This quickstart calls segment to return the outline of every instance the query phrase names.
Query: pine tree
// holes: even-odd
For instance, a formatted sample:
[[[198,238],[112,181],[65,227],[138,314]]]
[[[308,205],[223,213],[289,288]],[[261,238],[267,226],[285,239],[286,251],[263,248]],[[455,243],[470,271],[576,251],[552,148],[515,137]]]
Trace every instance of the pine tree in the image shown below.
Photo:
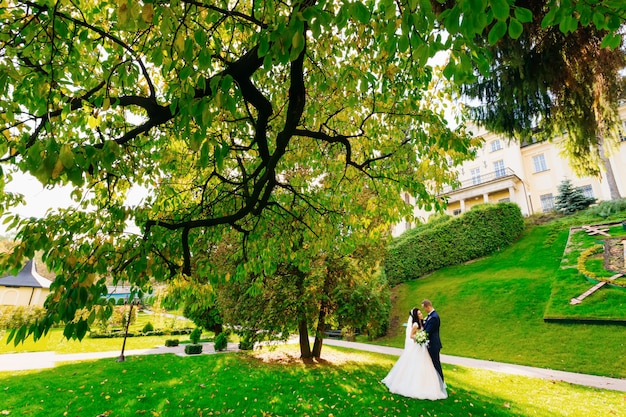
[[[586,209],[588,207],[596,201],[596,199],[592,197],[586,197],[579,188],[573,186],[569,179],[565,179],[561,183],[558,188],[559,193],[556,198],[555,204],[556,210],[566,214],[570,214],[580,210]]]

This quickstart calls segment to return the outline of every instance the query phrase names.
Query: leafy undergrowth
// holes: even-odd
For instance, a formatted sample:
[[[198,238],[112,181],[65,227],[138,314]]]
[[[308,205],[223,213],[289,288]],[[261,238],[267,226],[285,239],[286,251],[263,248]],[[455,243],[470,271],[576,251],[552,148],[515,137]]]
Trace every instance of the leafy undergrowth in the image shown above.
[[[481,370],[444,366],[449,398],[441,401],[416,400],[390,394],[380,381],[393,365],[396,357],[325,347],[322,361],[305,363],[297,359],[297,347],[286,346],[274,351],[182,357],[170,355],[136,356],[120,364],[110,359],[84,363],[70,364],[36,372],[23,372],[17,375],[0,374],[0,412],[5,415],[58,416],[207,416],[212,415],[261,416],[418,416],[568,416],[573,417],[595,415],[626,416],[624,393],[604,391]]]

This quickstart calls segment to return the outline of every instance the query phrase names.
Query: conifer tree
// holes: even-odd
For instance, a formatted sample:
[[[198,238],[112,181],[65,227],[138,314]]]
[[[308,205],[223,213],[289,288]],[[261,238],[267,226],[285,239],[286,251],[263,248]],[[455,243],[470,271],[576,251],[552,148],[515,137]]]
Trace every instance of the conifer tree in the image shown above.
[[[561,182],[558,188],[559,193],[556,198],[555,207],[558,211],[567,214],[571,214],[577,211],[584,210],[597,200],[594,198],[585,196],[579,188],[573,186],[571,180],[566,179]]]

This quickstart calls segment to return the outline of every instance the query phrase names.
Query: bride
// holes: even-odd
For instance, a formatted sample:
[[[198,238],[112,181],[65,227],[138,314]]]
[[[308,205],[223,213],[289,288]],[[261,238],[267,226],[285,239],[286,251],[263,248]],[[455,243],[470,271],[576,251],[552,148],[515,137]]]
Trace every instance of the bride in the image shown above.
[[[446,386],[433,365],[425,344],[420,344],[415,341],[416,334],[423,331],[423,317],[421,311],[417,308],[413,308],[410,312],[407,325],[405,347],[403,352],[386,377],[381,381],[389,388],[390,392],[411,398],[435,400],[447,398]]]

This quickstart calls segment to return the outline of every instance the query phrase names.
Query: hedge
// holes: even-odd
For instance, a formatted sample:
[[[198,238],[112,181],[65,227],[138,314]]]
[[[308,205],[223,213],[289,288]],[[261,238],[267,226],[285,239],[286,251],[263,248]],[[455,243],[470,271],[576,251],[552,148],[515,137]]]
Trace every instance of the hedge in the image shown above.
[[[510,245],[519,238],[524,229],[524,220],[518,205],[513,203],[498,203],[476,205],[469,211],[460,216],[449,218],[440,218],[417,229],[407,231],[388,246],[384,263],[384,268],[390,285],[394,285],[417,278],[444,267],[461,263],[488,255]]]

